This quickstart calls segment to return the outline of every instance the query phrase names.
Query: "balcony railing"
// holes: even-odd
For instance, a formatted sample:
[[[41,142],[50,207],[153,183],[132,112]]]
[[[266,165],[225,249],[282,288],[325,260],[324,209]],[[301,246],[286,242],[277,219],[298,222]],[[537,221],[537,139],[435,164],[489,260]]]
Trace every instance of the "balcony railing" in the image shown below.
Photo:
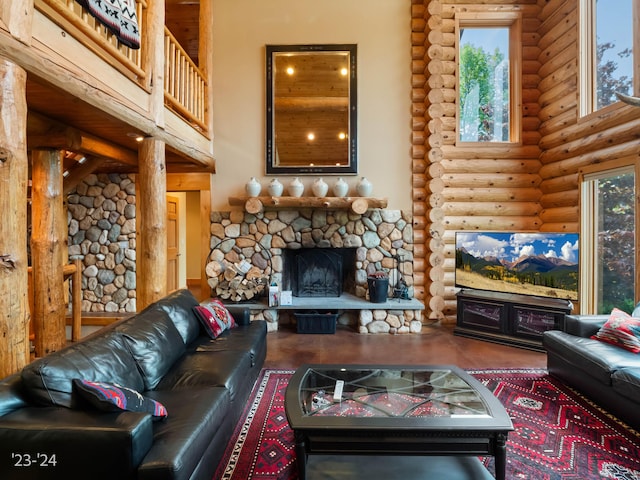
[[[144,86],[147,73],[142,63],[145,30],[144,23],[146,18],[147,0],[136,0],[137,17],[141,40],[141,49],[132,49],[119,42],[116,36],[99,22],[75,0],[34,0],[35,7],[53,21],[62,27],[77,40],[124,74]],[[203,132],[207,131],[206,113],[207,93],[207,82],[202,72],[189,57],[165,26],[164,41],[165,65],[165,105]]]
[[[146,75],[142,67],[141,54],[140,50],[130,48],[118,42],[117,36],[111,32],[75,0],[34,0],[35,7],[52,20],[64,28],[75,38],[105,60],[124,73],[129,75],[133,74],[135,80],[142,82]],[[136,10],[140,31],[143,31],[144,10],[148,7],[145,0],[138,0]]]
[[[165,70],[164,74],[165,102],[183,116],[197,125],[203,130],[206,130],[205,114],[206,108],[207,83],[203,74],[187,54],[167,28],[165,27],[164,49],[165,53]]]

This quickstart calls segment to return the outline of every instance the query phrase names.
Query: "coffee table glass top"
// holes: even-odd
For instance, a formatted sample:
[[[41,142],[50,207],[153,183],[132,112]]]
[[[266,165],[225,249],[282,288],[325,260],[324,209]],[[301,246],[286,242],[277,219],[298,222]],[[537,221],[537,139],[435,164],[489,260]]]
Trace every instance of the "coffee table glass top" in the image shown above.
[[[310,366],[304,373],[300,380],[298,396],[299,405],[302,417],[414,418],[491,418],[492,410],[476,381],[463,371],[453,366],[419,368],[386,366],[381,368],[369,367]]]

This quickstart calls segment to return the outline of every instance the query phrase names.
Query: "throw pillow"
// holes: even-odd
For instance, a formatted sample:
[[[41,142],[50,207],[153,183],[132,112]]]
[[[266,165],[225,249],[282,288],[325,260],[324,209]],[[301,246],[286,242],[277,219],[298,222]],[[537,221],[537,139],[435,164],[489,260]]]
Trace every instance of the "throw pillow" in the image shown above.
[[[226,330],[237,326],[233,317],[219,299],[211,299],[193,307],[196,315],[200,321],[207,334],[213,339],[217,338],[220,334]]]
[[[635,353],[640,353],[640,318],[633,317],[625,312],[615,308],[612,311],[608,320],[592,338],[598,340],[620,347]]]
[[[99,410],[108,412],[121,411],[143,412],[150,413],[156,419],[166,418],[168,414],[166,408],[160,403],[154,400],[144,396],[135,390],[110,383],[87,381],[89,380],[74,379],[73,384],[80,396],[86,400],[93,406]]]

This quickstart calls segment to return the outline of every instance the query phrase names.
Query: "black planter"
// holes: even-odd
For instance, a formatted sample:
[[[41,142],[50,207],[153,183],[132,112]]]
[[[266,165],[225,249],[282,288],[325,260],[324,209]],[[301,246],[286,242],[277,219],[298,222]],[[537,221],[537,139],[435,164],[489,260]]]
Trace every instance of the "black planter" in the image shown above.
[[[375,303],[382,303],[386,302],[388,294],[389,282],[388,278],[367,277],[369,293],[370,302]]]

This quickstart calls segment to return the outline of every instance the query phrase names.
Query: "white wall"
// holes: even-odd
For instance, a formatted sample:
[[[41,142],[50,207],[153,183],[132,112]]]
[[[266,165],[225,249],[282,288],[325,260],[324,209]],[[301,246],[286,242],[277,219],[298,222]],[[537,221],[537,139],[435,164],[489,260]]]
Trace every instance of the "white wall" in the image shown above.
[[[244,195],[244,185],[252,175],[261,181],[264,192],[272,176],[265,176],[265,44],[282,44],[354,43],[358,45],[358,177],[344,177],[353,187],[360,176],[366,176],[374,185],[372,196],[389,198],[388,208],[410,210],[412,205],[411,192],[411,0],[213,0],[213,22],[214,50],[213,54],[214,146],[217,174],[213,176],[212,210],[229,210],[228,196]],[[301,178],[309,192],[311,183],[318,175]],[[279,176],[283,184],[287,185],[293,177]],[[324,178],[331,186],[336,178]]]
[[[195,279],[200,280],[201,269],[200,265],[201,261],[200,208],[200,192],[196,191],[191,192],[186,192],[186,212],[187,230],[188,234],[186,240],[186,276],[187,280]]]

